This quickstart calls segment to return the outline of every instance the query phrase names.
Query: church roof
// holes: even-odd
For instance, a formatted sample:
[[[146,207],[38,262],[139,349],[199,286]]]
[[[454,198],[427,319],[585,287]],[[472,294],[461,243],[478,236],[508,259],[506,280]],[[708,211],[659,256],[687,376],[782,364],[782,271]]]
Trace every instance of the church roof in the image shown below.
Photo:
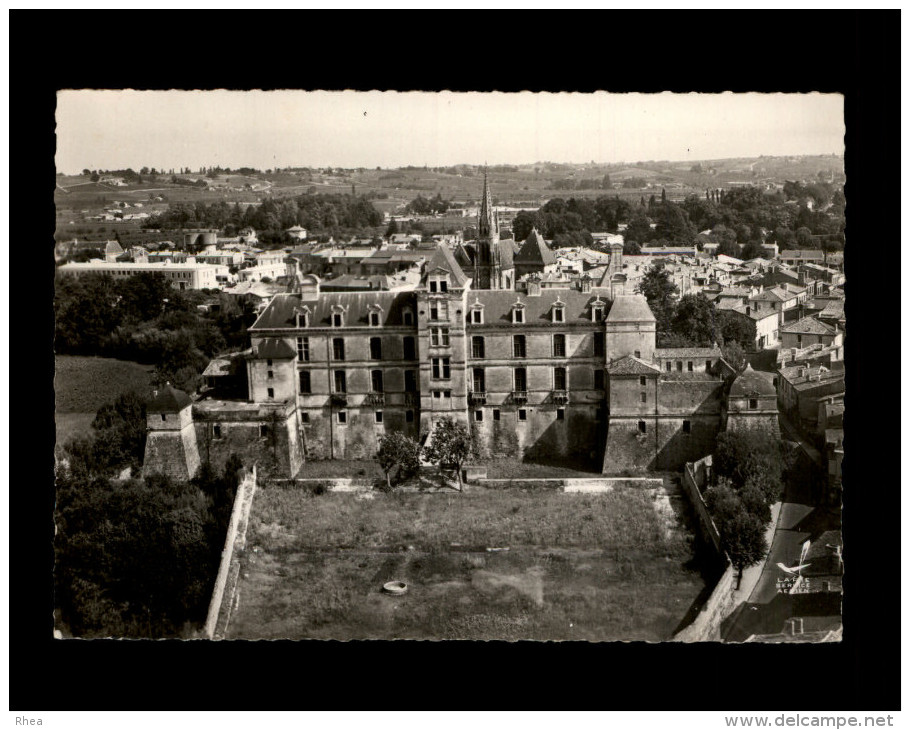
[[[461,288],[467,283],[468,278],[455,258],[451,249],[445,246],[438,246],[434,252],[427,264],[421,283],[425,283],[429,274],[435,270],[441,269],[449,272],[453,285]]]
[[[166,384],[165,386],[153,391],[151,396],[146,404],[146,411],[153,413],[174,413],[179,412],[192,404],[192,400],[184,391],[173,388],[170,384]]]
[[[615,297],[612,307],[609,314],[606,319],[607,322],[657,322],[648,305],[646,298],[642,295],[620,295]]]
[[[514,257],[514,261],[523,264],[540,264],[547,265],[556,263],[556,256],[548,246],[543,238],[535,227],[528,236],[518,252]]]

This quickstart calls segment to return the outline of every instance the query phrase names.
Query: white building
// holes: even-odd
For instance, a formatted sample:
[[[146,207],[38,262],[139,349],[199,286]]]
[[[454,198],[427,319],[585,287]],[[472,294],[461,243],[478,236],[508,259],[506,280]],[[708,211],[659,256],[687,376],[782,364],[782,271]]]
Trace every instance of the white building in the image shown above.
[[[80,275],[95,273],[110,276],[116,280],[142,273],[160,273],[170,282],[173,287],[180,290],[214,288],[220,288],[228,281],[229,271],[227,266],[193,263],[173,263],[169,261],[156,263],[105,262],[98,259],[83,263],[70,263],[59,267],[58,271],[65,274]]]

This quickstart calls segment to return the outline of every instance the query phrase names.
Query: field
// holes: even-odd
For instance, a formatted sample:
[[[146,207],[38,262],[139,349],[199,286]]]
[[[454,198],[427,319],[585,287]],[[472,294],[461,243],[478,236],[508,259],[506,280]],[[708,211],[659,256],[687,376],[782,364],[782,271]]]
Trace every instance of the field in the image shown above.
[[[661,641],[670,637],[705,583],[693,564],[692,534],[680,526],[672,510],[661,510],[653,492],[623,487],[605,494],[473,490],[462,494],[309,493],[295,488],[264,487],[255,496],[241,569],[239,601],[225,638],[269,639],[273,638],[366,639],[634,640]],[[393,579],[407,582],[410,590],[405,596],[386,596],[380,586]]]
[[[132,362],[108,358],[73,356],[55,356],[55,392],[57,443],[62,444],[81,431],[87,430],[97,410],[123,393],[134,390],[144,393],[150,386],[153,367]]]

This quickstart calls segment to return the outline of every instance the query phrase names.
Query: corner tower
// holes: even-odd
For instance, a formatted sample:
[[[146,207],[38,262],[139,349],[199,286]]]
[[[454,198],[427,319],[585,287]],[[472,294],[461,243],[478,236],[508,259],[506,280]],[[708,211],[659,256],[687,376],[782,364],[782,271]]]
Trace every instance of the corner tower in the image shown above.
[[[186,481],[194,477],[200,463],[200,459],[192,413],[192,401],[186,393],[167,384],[162,388],[154,391],[146,407],[148,432],[143,465],[143,476],[160,472],[177,481]]]

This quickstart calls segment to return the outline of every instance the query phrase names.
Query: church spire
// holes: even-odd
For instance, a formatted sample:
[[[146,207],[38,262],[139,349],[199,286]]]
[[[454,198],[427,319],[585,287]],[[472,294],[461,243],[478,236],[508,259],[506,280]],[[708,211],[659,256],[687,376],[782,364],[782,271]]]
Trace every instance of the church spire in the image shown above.
[[[490,239],[498,238],[498,226],[496,220],[496,216],[493,210],[492,198],[488,183],[486,168],[484,168],[484,180],[483,191],[478,219],[478,237]]]

